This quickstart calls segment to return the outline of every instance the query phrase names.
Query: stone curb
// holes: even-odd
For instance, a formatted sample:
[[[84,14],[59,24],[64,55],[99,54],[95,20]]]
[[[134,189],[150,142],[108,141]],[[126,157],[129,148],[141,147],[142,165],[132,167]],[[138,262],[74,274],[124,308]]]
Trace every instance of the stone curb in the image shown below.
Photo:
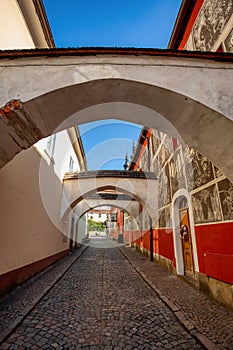
[[[44,288],[43,292],[39,293],[30,304],[25,307],[23,311],[21,311],[14,321],[9,324],[1,333],[0,331],[0,345],[9,337],[22,322],[32,310],[40,301],[53,287],[65,274],[71,267],[81,256],[86,250],[89,246],[82,246],[75,252],[76,254],[72,256],[72,258],[68,265],[59,275],[55,276],[55,277],[49,285]]]
[[[175,315],[179,321],[191,335],[197,339],[207,350],[215,350],[219,349],[212,341],[203,334],[197,331],[191,319],[187,319],[183,313],[180,309],[178,305],[177,305],[164,294],[162,290],[155,286],[153,282],[150,281],[144,273],[139,268],[135,266],[133,262],[127,254],[119,247],[118,248],[120,251],[125,257],[136,271],[143,279],[153,290],[159,297],[171,310]]]

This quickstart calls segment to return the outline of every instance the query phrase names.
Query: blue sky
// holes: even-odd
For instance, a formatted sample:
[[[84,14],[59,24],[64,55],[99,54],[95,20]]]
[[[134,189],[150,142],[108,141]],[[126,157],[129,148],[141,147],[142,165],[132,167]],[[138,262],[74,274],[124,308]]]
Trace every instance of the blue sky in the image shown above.
[[[58,47],[106,46],[166,48],[172,31],[172,29],[182,0],[44,0],[44,3],[57,48]]]
[[[112,119],[114,120],[107,120],[84,124],[79,127],[82,137],[83,144],[85,145],[85,151],[88,162],[88,169],[123,169],[123,165],[125,161],[126,152],[130,161],[132,153],[133,142],[137,142],[141,129],[140,125],[125,122]]]
[[[43,0],[55,42],[57,47],[134,47],[157,48],[166,48],[181,4],[181,0],[64,0]],[[137,141],[140,131],[140,127],[129,123],[111,120],[109,123],[105,121],[80,126],[80,130],[87,159],[89,169],[122,169],[126,151],[130,156],[132,147],[133,140]]]

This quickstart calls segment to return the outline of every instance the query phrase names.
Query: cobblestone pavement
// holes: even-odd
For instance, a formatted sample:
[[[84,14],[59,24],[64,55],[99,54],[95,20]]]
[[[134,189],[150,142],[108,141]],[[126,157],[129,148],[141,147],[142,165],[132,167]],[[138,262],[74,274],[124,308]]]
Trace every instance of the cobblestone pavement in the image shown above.
[[[117,248],[101,248],[89,247],[74,263],[28,314],[7,340],[1,344],[0,349],[87,349],[91,350],[100,349],[110,350],[145,349],[204,349],[203,345],[185,329],[171,310],[135,270],[122,253]]]
[[[138,251],[128,247],[120,247],[120,249],[125,255],[136,269],[150,285],[170,307],[177,316],[191,333],[196,335],[208,349],[233,349],[233,312],[228,310],[206,296],[191,285],[171,273],[154,262],[150,262],[147,257]]]
[[[46,269],[42,272],[37,274],[26,282],[14,290],[5,297],[0,300],[0,345],[3,340],[17,325],[27,314],[34,306],[44,295],[59,279],[74,262],[83,252],[88,247],[82,246],[77,249],[74,254],[70,256],[66,256],[57,263],[52,265]]]

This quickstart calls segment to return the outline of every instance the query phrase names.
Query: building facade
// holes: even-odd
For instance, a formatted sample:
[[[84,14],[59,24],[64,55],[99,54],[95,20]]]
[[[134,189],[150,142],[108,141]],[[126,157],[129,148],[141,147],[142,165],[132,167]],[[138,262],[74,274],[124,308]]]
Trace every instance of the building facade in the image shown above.
[[[55,45],[45,10],[42,0],[1,0],[0,5],[0,10],[3,15],[2,18],[2,28],[5,28],[0,33],[0,50],[17,49],[47,48],[53,48]]]
[[[178,50],[204,51],[221,52],[233,52],[233,4],[232,0],[224,1],[226,0],[197,0],[195,1],[183,0],[169,43],[168,48]]]
[[[78,128],[74,127],[44,138],[27,150],[22,152],[18,155],[0,171],[0,189],[1,193],[0,204],[1,217],[0,224],[0,294],[3,294],[32,275],[49,265],[66,254],[74,247],[76,237],[86,235],[86,222],[85,215],[79,222],[74,209],[70,211],[68,217],[62,221],[60,216],[62,201],[63,176],[67,172],[86,170],[86,165],[84,153]],[[42,0],[1,0],[0,7],[4,27],[9,29],[0,32],[0,49],[49,48],[55,47]]]
[[[223,304],[233,308],[232,288],[233,280],[233,245],[228,243],[233,241],[233,183],[225,176],[223,172],[202,154],[191,148],[180,139],[153,129],[145,127],[142,131],[129,170],[148,171],[154,171],[158,177],[158,221],[153,223],[153,244],[150,239],[150,229],[149,216],[143,213],[141,236],[134,241],[134,245],[149,254],[152,249],[154,256],[159,262],[195,284],[201,289]],[[169,49],[233,52],[233,1],[219,1],[202,0],[198,1],[183,1],[181,6],[169,44]],[[138,236],[138,230],[129,230],[125,226],[125,236],[129,238],[129,232],[133,233]]]

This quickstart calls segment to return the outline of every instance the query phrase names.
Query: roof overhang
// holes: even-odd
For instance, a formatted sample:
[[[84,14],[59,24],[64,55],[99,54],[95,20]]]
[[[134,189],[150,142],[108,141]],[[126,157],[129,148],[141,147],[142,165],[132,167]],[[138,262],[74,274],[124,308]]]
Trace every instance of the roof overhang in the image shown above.
[[[82,48],[52,48],[46,49],[4,50],[0,50],[0,59],[4,59],[8,58],[10,59],[36,57],[70,57],[74,56],[78,57],[85,56],[113,55],[126,56],[146,56],[180,58],[187,58],[202,59],[218,61],[227,62],[233,62],[233,53],[211,52],[203,52],[185,51],[166,49],[137,48],[114,48],[88,47],[84,47]]]

